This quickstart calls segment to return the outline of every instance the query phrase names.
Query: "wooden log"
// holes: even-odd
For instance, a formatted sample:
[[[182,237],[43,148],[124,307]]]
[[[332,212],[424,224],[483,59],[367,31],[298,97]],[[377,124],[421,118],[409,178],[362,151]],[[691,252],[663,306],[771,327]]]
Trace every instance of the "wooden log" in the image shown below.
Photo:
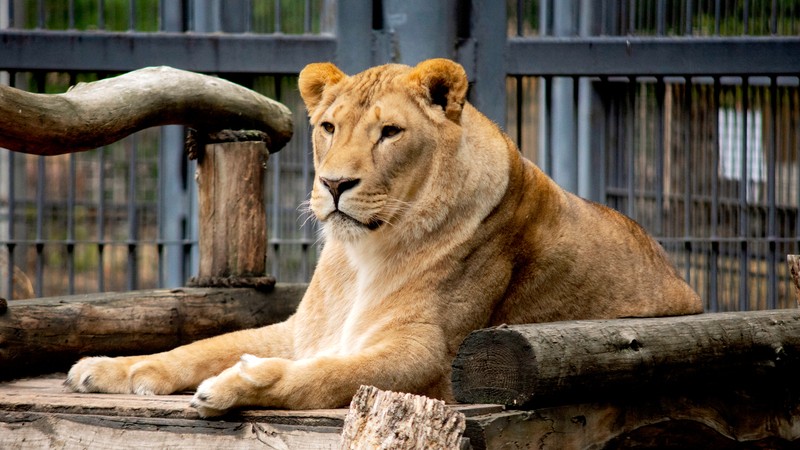
[[[218,277],[264,277],[266,273],[267,233],[266,217],[263,199],[263,182],[266,162],[269,156],[264,143],[251,141],[207,145],[204,152],[198,160],[197,176],[199,212],[199,248],[200,256],[198,280],[208,281]]]
[[[465,427],[465,415],[448,408],[444,402],[422,396],[385,391],[369,386],[361,386],[352,400],[348,414],[345,419],[340,448],[351,450],[389,449],[400,450],[427,449],[431,450],[459,448]]]
[[[92,355],[105,355],[110,356],[159,352],[203,338],[235,330],[262,326],[284,320],[294,313],[307,285],[278,284],[272,292],[263,292],[252,289],[233,289],[191,288],[82,295],[16,301],[9,303],[7,313],[0,315],[0,379],[17,378],[24,375],[65,370],[80,357]]]
[[[225,129],[247,129],[264,131],[269,137],[269,151],[274,152],[280,150],[292,136],[293,130],[291,113],[287,107],[253,91],[223,79],[167,67],[149,67],[115,77],[89,83],[79,83],[63,94],[34,94],[0,84],[0,146],[15,151],[40,155],[54,155],[89,150],[115,142],[136,131],[149,127],[170,124],[182,124],[211,131]]]
[[[558,404],[579,398],[592,398],[605,391],[630,390],[672,384],[742,380],[761,378],[770,382],[790,380],[800,375],[800,310],[778,310],[737,313],[722,313],[663,318],[583,321],[497,327],[473,332],[464,341],[453,363],[452,381],[456,400],[467,403],[498,403],[513,407],[547,404]]]
[[[787,262],[789,266],[790,272],[795,290],[796,298],[798,306],[800,306],[800,255],[787,255]]]

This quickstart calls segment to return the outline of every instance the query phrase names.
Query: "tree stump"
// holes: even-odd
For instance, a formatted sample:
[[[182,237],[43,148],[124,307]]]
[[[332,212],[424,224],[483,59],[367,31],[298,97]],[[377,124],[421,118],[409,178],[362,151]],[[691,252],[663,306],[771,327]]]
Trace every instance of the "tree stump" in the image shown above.
[[[444,402],[422,396],[385,391],[369,386],[361,386],[351,402],[349,412],[345,420],[340,449],[386,449],[399,450],[422,449],[456,449],[460,447],[466,421],[464,415],[446,407]]]
[[[800,306],[800,255],[787,255],[787,263],[788,263],[793,282],[798,306]]]

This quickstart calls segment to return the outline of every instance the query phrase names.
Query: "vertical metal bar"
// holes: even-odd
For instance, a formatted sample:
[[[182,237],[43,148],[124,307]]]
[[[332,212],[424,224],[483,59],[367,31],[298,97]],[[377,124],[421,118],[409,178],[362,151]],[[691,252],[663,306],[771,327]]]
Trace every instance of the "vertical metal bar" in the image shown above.
[[[540,79],[544,87],[543,98],[544,96],[544,114],[541,115],[540,122],[541,145],[539,152],[540,168],[545,171],[548,175],[552,175],[553,171],[552,162],[552,102],[552,77],[546,76]]]
[[[98,0],[98,23],[97,25],[99,30],[105,30],[106,26],[105,7],[105,0]]]
[[[517,0],[516,5],[516,36],[520,37],[523,36],[524,30],[523,23],[524,25],[524,9],[523,0]]]
[[[721,0],[715,0],[714,27],[714,35],[719,36],[720,34],[721,9]]]
[[[664,204],[664,182],[665,160],[665,152],[664,143],[665,139],[664,108],[664,103],[666,95],[666,88],[663,76],[659,77],[656,82],[655,91],[656,108],[655,127],[656,136],[655,137],[655,179],[656,209],[654,233],[658,236],[663,236],[664,230],[663,224]]]
[[[134,31],[136,28],[136,0],[129,0],[129,16],[128,27],[129,31]]]
[[[715,76],[713,90],[714,105],[712,111],[713,131],[712,129],[714,146],[712,153],[712,167],[711,174],[712,178],[711,193],[711,200],[712,204],[711,209],[710,227],[711,251],[709,265],[709,308],[710,312],[717,312],[719,309],[718,296],[718,265],[720,246],[718,231],[719,215],[719,175],[720,139],[719,133],[720,125],[719,121],[720,101],[720,78]]]
[[[72,30],[75,29],[75,7],[74,0],[69,0],[68,3],[68,29]]]
[[[777,26],[778,16],[778,0],[773,0],[771,5],[770,24],[770,31],[773,36],[778,34]]]
[[[666,26],[666,0],[658,0],[657,6],[656,29],[656,33],[658,36],[662,36],[665,34]]]
[[[744,35],[748,35],[750,31],[749,26],[750,5],[750,1],[748,0],[744,0],[743,13],[743,33]]]
[[[280,276],[280,260],[281,240],[283,237],[281,226],[282,216],[280,208],[281,190],[281,158],[280,153],[275,153],[269,156],[274,159],[272,168],[273,172],[272,203],[272,230],[271,234],[273,243],[273,248],[272,275],[277,278]],[[277,75],[273,80],[276,98],[280,98],[280,81]]]
[[[302,171],[303,185],[308,193],[313,187],[313,179],[312,175],[313,165],[311,161],[312,155],[312,151],[307,147],[310,141],[309,136],[311,127],[308,124],[305,128],[306,132],[302,143],[303,148]],[[313,226],[313,220],[305,223],[302,229],[303,237],[302,252],[303,256],[302,258],[301,269],[303,280],[310,280],[310,248],[313,243],[311,229]],[[303,214],[311,214],[308,211]]]
[[[636,197],[635,180],[636,182],[635,163],[635,153],[634,132],[636,109],[635,111],[636,78],[632,76],[628,78],[625,106],[625,141],[626,169],[626,179],[627,197],[626,214],[630,217],[636,219],[636,209],[635,207]]]
[[[105,167],[105,156],[106,148],[102,146],[98,151],[98,200],[96,224],[97,228],[98,252],[98,271],[97,275],[98,281],[98,292],[105,292],[104,261],[105,237],[105,180],[106,176]]]
[[[66,241],[67,261],[68,289],[68,294],[72,296],[75,292],[75,207],[76,203],[75,199],[76,169],[76,154],[72,153],[69,157],[69,170],[67,196],[67,237]]]
[[[137,143],[137,134],[130,135],[131,144],[128,171],[128,188],[129,192],[127,210],[128,222],[129,226],[127,248],[128,246],[127,269],[127,290],[135,290],[137,287],[138,271],[137,262],[137,248],[138,244],[137,237],[138,223],[136,201]]]
[[[692,241],[692,230],[691,221],[692,217],[693,195],[692,183],[693,179],[692,175],[686,174],[684,188],[684,248],[685,278],[687,282],[691,283],[691,259],[693,250]],[[689,167],[692,163],[691,139],[692,135],[692,103],[693,89],[691,77],[685,77],[685,84],[683,108],[683,146],[685,158],[685,164]]]
[[[740,247],[739,264],[739,309],[742,311],[749,309],[749,293],[748,286],[749,264],[749,253],[748,230],[749,226],[748,193],[749,176],[748,161],[748,131],[749,93],[749,79],[743,76],[742,81],[742,117],[741,126],[742,134],[741,149],[740,180],[738,196],[739,209],[739,243]]]
[[[515,76],[516,90],[515,94],[516,98],[516,132],[517,144],[520,151],[523,149],[523,119],[524,107],[523,84],[523,79],[521,75]]]
[[[13,1],[8,1],[8,20],[7,24],[8,28],[19,28],[18,24],[15,23],[15,7],[14,9],[15,2]]]
[[[243,27],[243,31],[249,33],[253,31],[252,16],[253,18],[253,9],[252,0],[246,0],[243,9],[242,13],[244,17],[243,18],[244,25]]]
[[[281,33],[282,31],[281,5],[281,0],[276,0],[274,4],[274,33]],[[341,18],[338,20],[342,20]]]
[[[685,23],[685,35],[689,36],[693,34],[693,0],[686,0]]]
[[[606,93],[603,98],[604,127],[605,131],[603,151],[601,158],[604,168],[602,176],[603,181],[600,185],[601,190],[600,194],[600,202],[606,205],[612,205],[608,196],[608,188],[609,182],[607,174],[610,166],[608,159],[612,151],[613,121],[612,115],[613,105],[613,96],[606,94],[611,92],[607,76],[601,79],[601,85],[600,92]]]
[[[7,292],[6,298],[13,299],[13,267],[15,244],[15,237],[14,228],[16,208],[15,189],[15,152],[8,151],[8,191],[9,201],[8,212],[9,216],[8,229],[8,238],[11,243],[7,244],[8,252],[8,265],[6,274],[7,278],[6,280]],[[10,74],[12,86],[15,74]]]
[[[777,77],[772,76],[770,80],[770,96],[771,130],[768,143],[767,168],[767,204],[768,208],[767,231],[768,258],[767,267],[768,284],[767,289],[767,309],[773,309],[777,308],[777,262],[778,258],[777,239],[776,178],[778,116],[778,100]]]
[[[635,34],[636,28],[636,21],[635,23],[636,15],[636,0],[629,0],[628,24],[627,34]]]
[[[305,0],[304,11],[304,34],[309,34],[313,31],[312,16],[312,4],[311,0]]]
[[[46,10],[44,0],[37,0],[37,29],[46,29]]]
[[[37,160],[37,182],[36,205],[36,238],[35,242],[36,254],[36,279],[35,290],[37,298],[43,296],[44,262],[44,222],[44,189],[45,191],[44,181],[46,178],[46,158],[40,155]]]

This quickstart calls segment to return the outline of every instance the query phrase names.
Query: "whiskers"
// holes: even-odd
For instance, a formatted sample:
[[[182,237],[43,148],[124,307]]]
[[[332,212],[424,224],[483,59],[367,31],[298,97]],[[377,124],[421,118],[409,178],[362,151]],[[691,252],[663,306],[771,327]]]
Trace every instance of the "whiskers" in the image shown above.
[[[298,214],[299,212],[298,220],[302,221],[299,226],[301,228],[305,227],[308,222],[312,220],[312,224],[317,222],[316,217],[311,208],[310,199],[302,202],[297,208]]]
[[[410,209],[412,205],[411,203],[389,197],[387,197],[382,209],[378,213],[374,215],[373,220],[381,222],[391,227],[395,227],[398,219],[400,217]]]

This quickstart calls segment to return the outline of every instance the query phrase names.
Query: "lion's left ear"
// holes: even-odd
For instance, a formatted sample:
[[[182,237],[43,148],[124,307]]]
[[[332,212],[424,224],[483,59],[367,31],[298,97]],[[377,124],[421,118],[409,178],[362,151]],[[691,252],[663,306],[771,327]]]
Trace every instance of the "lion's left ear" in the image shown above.
[[[418,83],[429,96],[431,103],[443,107],[446,117],[455,122],[459,122],[466,96],[468,85],[466,72],[460,64],[447,59],[431,59],[419,63],[408,76],[409,81]]]
[[[332,86],[337,84],[347,76],[332,63],[313,63],[308,65],[300,72],[298,80],[298,86],[301,96],[305,103],[310,117],[321,100],[324,90]]]

